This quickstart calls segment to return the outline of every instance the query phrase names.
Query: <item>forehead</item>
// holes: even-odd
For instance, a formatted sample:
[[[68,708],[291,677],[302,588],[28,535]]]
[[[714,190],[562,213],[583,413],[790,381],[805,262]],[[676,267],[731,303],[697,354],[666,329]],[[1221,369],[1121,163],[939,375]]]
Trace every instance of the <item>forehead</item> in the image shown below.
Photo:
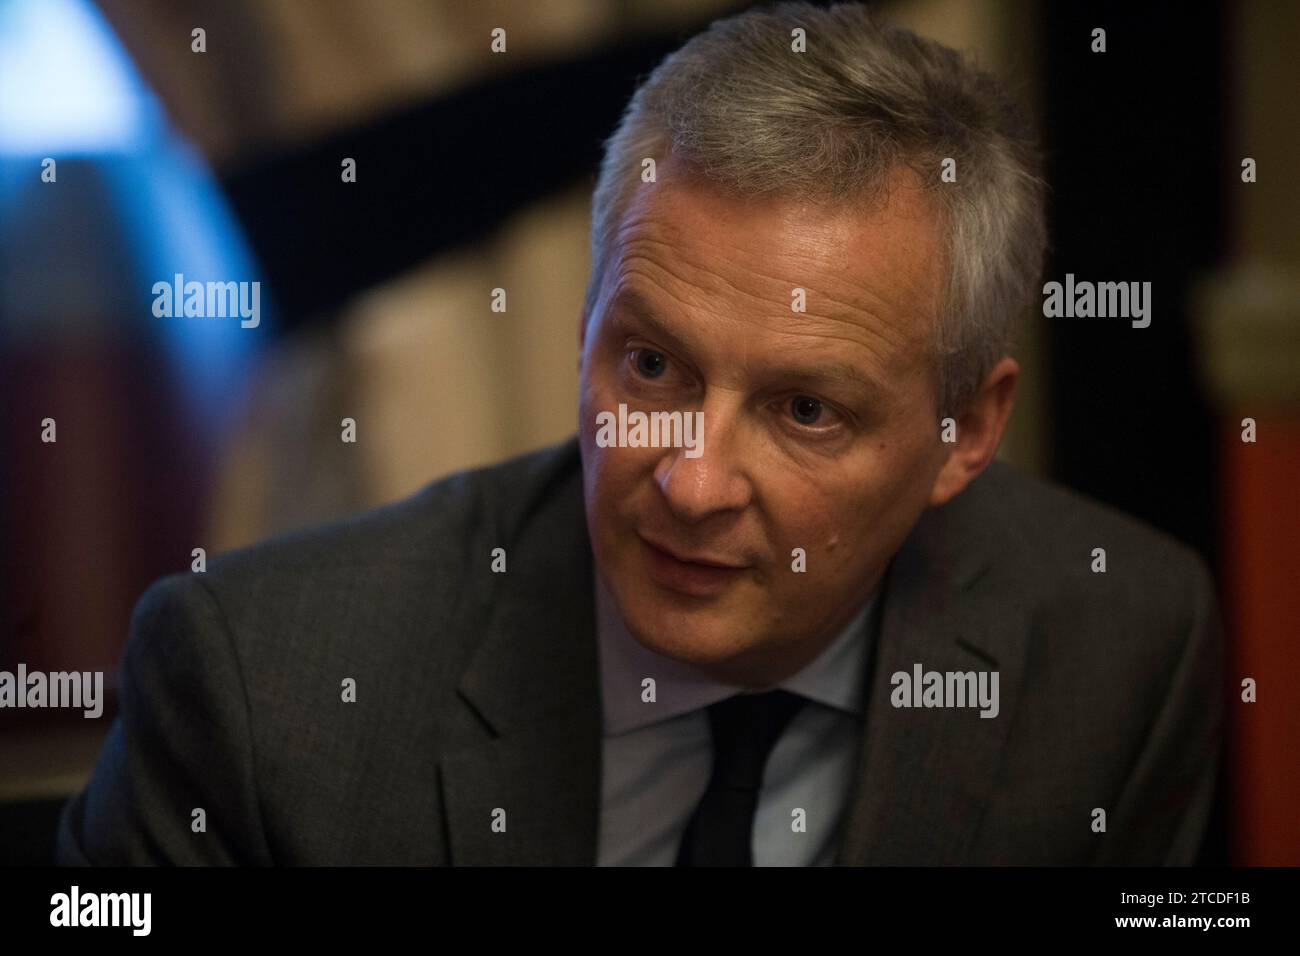
[[[775,320],[783,332],[829,324],[855,326],[858,332],[913,347],[930,343],[941,296],[943,246],[937,211],[911,172],[899,167],[891,173],[878,196],[855,207],[792,197],[737,198],[686,174],[670,162],[660,166],[659,182],[641,186],[623,217],[616,234],[615,289],[625,292],[628,285],[672,296],[680,308],[742,310],[756,320]],[[791,305],[796,287],[804,290],[805,313],[792,313]]]

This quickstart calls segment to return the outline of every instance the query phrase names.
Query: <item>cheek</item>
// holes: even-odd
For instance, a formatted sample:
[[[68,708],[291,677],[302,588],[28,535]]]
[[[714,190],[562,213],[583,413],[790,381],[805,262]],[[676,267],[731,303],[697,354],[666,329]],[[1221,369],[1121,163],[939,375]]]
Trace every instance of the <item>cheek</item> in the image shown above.
[[[598,431],[597,416],[603,411],[611,411],[616,404],[609,401],[600,378],[587,372],[580,382],[578,409],[578,434],[584,469],[584,486],[589,497],[605,497],[607,493],[606,486],[615,479],[619,466],[618,448],[600,447],[595,443]]]
[[[808,570],[830,572],[850,556],[854,529],[846,526],[842,498],[802,483],[795,487],[768,494],[767,500],[780,502],[770,514],[769,536],[775,548],[775,581],[780,586],[806,589],[818,575],[788,574],[795,559],[794,549],[803,549]]]
[[[640,502],[645,498],[645,484],[654,462],[639,449],[597,446],[595,440],[596,427],[592,425],[590,429],[585,429],[582,437],[584,476],[584,491],[593,534],[599,537],[612,537],[617,542],[627,543],[626,537]]]
[[[584,470],[584,485],[589,507],[606,517],[630,514],[636,503],[644,500],[647,483],[653,482],[654,470],[662,454],[662,450],[650,448],[601,447],[595,442],[598,431],[597,416],[603,412],[616,413],[619,403],[628,401],[621,393],[617,376],[602,366],[592,365],[584,371],[579,394],[579,438]]]
[[[820,584],[829,587],[840,586],[845,578],[854,578],[872,570],[894,537],[893,530],[898,521],[892,510],[902,504],[895,497],[894,490],[883,483],[856,479],[812,487],[808,483],[786,491],[785,503],[777,516],[774,537],[783,546],[776,558],[789,566],[792,548],[803,548],[807,556],[809,576],[795,575],[796,581],[785,575],[779,575],[778,579],[803,589]]]

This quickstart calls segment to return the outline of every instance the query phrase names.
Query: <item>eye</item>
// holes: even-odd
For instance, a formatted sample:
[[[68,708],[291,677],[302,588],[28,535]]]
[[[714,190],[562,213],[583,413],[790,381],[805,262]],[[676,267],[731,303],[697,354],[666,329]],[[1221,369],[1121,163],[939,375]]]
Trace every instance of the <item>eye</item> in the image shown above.
[[[662,353],[648,349],[636,349],[628,357],[639,373],[648,378],[658,377],[664,370],[666,366],[666,358]]]
[[[816,423],[820,419],[823,409],[823,404],[819,399],[804,395],[794,396],[790,403],[791,412],[795,419],[802,424],[809,425]]]

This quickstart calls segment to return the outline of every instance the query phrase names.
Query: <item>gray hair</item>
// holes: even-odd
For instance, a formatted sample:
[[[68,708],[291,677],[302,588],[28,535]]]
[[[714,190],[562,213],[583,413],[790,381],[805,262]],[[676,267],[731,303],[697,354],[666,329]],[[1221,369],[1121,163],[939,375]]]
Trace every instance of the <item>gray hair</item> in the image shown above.
[[[880,24],[862,4],[840,4],[826,8],[795,2],[755,8],[715,22],[662,61],[634,93],[615,132],[608,138],[592,200],[591,246],[594,262],[586,297],[587,318],[596,308],[613,236],[641,180],[641,162],[648,156],[660,164],[671,154],[691,171],[739,196],[789,196],[841,204],[860,204],[880,195],[889,172],[900,164],[913,170],[937,204],[945,229],[946,285],[934,340],[941,411],[957,413],[969,401],[992,366],[1010,350],[1014,323],[1037,289],[1047,240],[1039,150],[1014,101],[1000,83],[949,48],[903,29]],[[947,157],[956,160],[957,183],[940,182],[941,162]],[[808,52],[792,53],[792,30],[804,29]]]

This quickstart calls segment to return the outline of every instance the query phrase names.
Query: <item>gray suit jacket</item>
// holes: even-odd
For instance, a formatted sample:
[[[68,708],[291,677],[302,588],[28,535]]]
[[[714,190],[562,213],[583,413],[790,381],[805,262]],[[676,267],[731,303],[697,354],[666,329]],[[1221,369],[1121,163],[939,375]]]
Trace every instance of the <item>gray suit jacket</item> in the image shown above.
[[[593,864],[600,798],[601,711],[593,611],[592,560],[585,525],[576,440],[557,447],[440,481],[407,500],[332,526],[272,541],[214,560],[206,573],[173,575],[154,584],[137,605],[122,667],[121,708],[88,787],[65,805],[56,842],[59,862],[103,864]],[[1221,640],[1211,581],[1198,557],[1175,541],[1107,508],[995,464],[952,503],[924,515],[887,572],[856,778],[840,836],[839,862],[846,864],[1179,864],[1194,860],[1211,805],[1222,732]],[[928,670],[999,670],[1000,714],[988,720],[971,710],[893,708],[888,675],[919,662]],[[1090,571],[1092,548],[1106,548],[1108,572]],[[507,573],[491,573],[491,551],[506,548]],[[506,810],[506,833],[491,828],[495,808]],[[1094,832],[1094,807],[1106,810],[1106,832]],[[341,700],[346,678],[355,680],[356,702]],[[207,819],[204,833],[191,828],[198,807]]]

